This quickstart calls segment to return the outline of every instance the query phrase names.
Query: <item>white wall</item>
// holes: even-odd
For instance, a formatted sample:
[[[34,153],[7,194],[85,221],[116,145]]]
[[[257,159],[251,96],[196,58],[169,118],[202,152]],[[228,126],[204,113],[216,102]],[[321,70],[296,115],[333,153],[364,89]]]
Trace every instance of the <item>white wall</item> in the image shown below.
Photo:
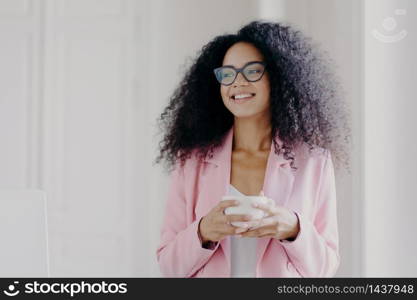
[[[0,1],[0,37],[1,41],[0,54],[0,135],[2,144],[0,150],[0,182],[2,187],[35,187],[39,182],[39,175],[38,144],[39,126],[37,114],[41,97],[39,88],[41,80],[39,75],[42,67],[39,60],[40,54],[40,34],[41,18],[37,8],[39,1]]]
[[[137,139],[137,100],[133,88],[133,80],[138,69],[135,64],[138,48],[134,41],[137,32],[136,15],[140,10],[140,2],[125,0],[92,1],[66,0],[1,0],[0,5],[0,96],[1,114],[0,139],[2,143],[0,159],[0,188],[38,188],[46,191],[48,198],[48,215],[51,276],[133,276],[139,273],[141,263],[145,261],[139,250],[144,234],[138,234],[138,228],[144,228],[138,215],[137,164],[137,150],[139,146]]]
[[[417,273],[417,243],[415,231],[417,224],[415,213],[417,209],[417,199],[415,192],[417,161],[415,157],[417,153],[417,142],[415,136],[417,103],[416,105],[415,79],[417,75],[417,21],[416,17],[417,2],[410,0],[395,1],[391,0],[371,0],[365,2],[365,100],[364,105],[365,127],[365,203],[364,276],[416,277]],[[393,43],[379,35],[373,36],[374,29],[386,36],[401,37],[401,31],[406,31],[406,37]],[[397,25],[394,29],[392,20],[386,18],[394,18]],[[396,9],[405,9],[405,15],[400,11],[396,13]]]

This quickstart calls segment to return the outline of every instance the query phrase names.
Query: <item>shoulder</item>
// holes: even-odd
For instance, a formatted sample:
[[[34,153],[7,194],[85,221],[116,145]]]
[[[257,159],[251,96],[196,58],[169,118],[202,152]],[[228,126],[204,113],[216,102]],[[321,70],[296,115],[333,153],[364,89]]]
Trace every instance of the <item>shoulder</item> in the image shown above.
[[[183,162],[182,163],[179,159],[175,164],[171,174],[178,176],[182,176],[191,175],[195,174],[199,169],[201,166],[203,161],[198,155],[197,150],[193,150],[188,158]]]
[[[323,168],[327,161],[330,157],[331,153],[328,149],[318,146],[314,146],[312,147],[304,142],[300,143],[294,150],[295,156],[295,163],[297,167],[302,168],[307,168],[311,169],[312,168],[316,170],[316,172],[318,168],[319,170]]]

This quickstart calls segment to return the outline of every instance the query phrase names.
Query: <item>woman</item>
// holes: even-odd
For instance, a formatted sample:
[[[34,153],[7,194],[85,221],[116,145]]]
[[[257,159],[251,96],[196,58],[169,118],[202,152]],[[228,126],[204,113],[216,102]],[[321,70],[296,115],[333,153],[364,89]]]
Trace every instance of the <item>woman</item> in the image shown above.
[[[165,130],[157,163],[164,158],[173,169],[159,247],[156,252],[162,275],[170,277],[329,277],[334,275],[340,263],[338,244],[335,179],[331,152],[342,158],[348,135],[345,115],[337,95],[338,88],[321,56],[300,32],[281,24],[255,21],[245,26],[235,34],[219,36],[205,46],[172,97],[160,120]],[[246,215],[226,215],[224,210],[239,203],[233,200],[222,200],[222,195],[264,195],[274,201],[270,204],[256,207],[266,213],[262,220],[252,220]],[[242,222],[238,228],[230,222]]]

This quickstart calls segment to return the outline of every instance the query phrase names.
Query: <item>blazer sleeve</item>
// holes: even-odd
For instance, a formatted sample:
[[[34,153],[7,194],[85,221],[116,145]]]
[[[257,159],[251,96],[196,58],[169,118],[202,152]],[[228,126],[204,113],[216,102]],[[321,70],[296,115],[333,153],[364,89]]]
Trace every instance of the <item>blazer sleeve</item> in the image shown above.
[[[334,169],[330,152],[328,149],[319,186],[316,212],[313,221],[299,213],[295,212],[299,220],[300,230],[295,239],[291,241],[285,240],[279,241],[286,251],[291,261],[300,274],[304,277],[333,277],[338,269],[340,262],[338,239],[337,210],[336,207],[336,187]]]
[[[218,248],[220,243],[216,243],[215,247],[211,249],[203,248],[198,232],[198,228],[201,218],[193,220],[193,213],[186,213],[193,209],[189,207],[193,201],[186,201],[184,167],[177,166],[171,174],[170,184],[163,223],[161,230],[161,241],[156,252],[157,258],[162,275],[166,277],[191,277],[205,264]]]

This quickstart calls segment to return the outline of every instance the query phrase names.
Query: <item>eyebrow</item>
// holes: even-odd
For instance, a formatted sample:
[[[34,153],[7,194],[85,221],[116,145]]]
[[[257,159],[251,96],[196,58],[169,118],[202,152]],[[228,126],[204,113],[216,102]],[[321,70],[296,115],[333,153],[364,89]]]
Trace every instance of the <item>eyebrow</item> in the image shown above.
[[[264,62],[260,60],[256,60],[254,61],[250,61],[244,64],[242,67],[243,68],[249,64],[252,63],[256,63],[254,62],[259,63],[264,63]],[[230,65],[230,64],[228,65],[222,65],[222,67],[229,67],[238,68],[233,65]]]

